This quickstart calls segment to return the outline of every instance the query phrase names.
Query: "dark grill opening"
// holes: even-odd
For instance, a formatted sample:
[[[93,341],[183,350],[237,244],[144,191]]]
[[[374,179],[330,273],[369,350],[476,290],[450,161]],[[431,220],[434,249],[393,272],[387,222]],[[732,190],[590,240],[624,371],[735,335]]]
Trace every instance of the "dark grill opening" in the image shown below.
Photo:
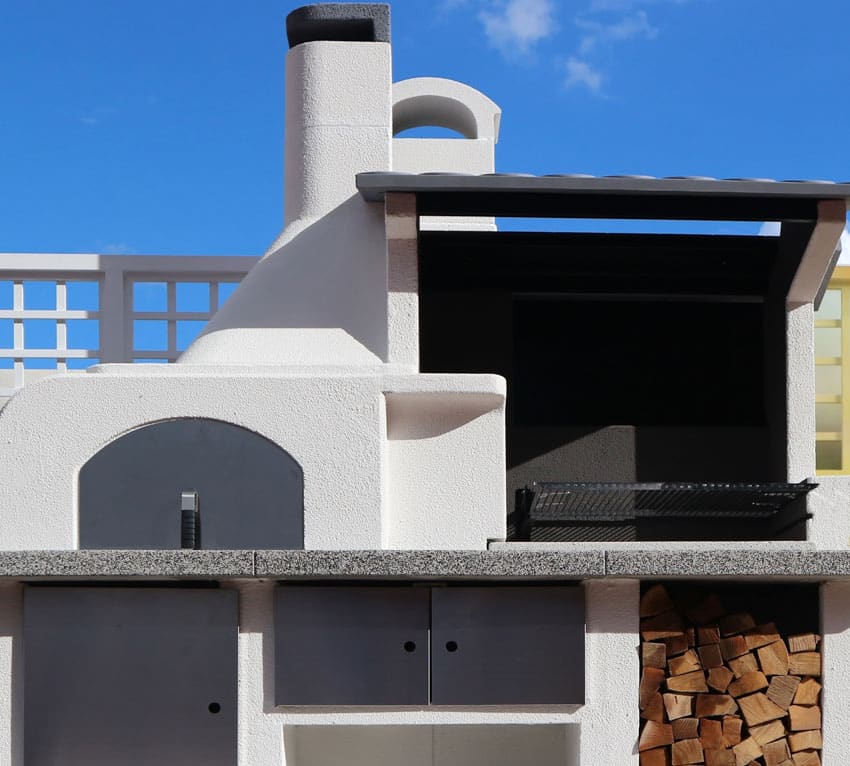
[[[805,510],[804,498],[817,484],[805,481],[798,483],[690,483],[680,482],[650,483],[536,482],[516,492],[510,539],[516,541],[579,541],[652,539],[639,536],[639,531],[651,530],[666,521],[670,529],[685,522],[695,522],[722,530],[722,521],[757,523],[777,536],[785,529],[804,523],[809,517]]]
[[[595,234],[552,232],[419,232],[421,372],[496,373],[507,379],[506,442],[508,498],[524,488],[566,482],[642,485],[572,497],[570,513],[532,525],[531,540],[745,540],[806,539],[805,493],[791,497],[783,507],[772,509],[770,484],[787,481],[786,296],[801,253],[771,237],[658,234]],[[754,501],[752,490],[707,490],[707,485],[761,486]]]

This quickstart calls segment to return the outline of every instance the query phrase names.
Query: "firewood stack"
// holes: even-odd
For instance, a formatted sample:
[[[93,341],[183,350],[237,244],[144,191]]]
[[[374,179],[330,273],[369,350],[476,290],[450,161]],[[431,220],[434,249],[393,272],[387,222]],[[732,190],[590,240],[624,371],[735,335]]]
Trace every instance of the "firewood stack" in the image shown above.
[[[749,613],[727,613],[717,596],[710,596],[683,612],[676,608],[663,584],[648,589],[640,601],[641,633],[641,676],[639,705],[642,724],[639,745],[641,766],[683,766],[694,763],[709,766],[819,766],[822,746],[820,696],[821,655],[819,649],[820,636],[812,633],[782,636],[772,622],[758,625]]]

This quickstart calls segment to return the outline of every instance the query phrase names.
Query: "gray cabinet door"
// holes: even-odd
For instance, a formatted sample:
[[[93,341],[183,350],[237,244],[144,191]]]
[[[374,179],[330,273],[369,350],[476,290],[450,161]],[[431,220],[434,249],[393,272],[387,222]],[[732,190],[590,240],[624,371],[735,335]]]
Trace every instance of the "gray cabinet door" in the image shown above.
[[[275,593],[275,705],[422,705],[428,702],[428,648],[429,588],[408,586],[280,586]]]
[[[439,705],[579,704],[584,702],[584,598],[581,586],[533,586],[441,587],[432,590],[431,703]]]
[[[26,766],[91,766],[95,764],[120,764],[124,766],[199,764],[206,766],[234,766],[237,756],[237,593],[223,590],[101,587],[30,587],[25,591],[24,621],[25,665],[24,742]]]

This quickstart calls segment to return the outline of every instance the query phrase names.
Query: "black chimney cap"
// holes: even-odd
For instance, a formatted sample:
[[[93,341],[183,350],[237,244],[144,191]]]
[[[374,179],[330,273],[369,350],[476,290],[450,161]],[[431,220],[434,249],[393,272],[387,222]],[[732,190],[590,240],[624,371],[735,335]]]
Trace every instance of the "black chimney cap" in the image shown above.
[[[287,36],[290,48],[305,42],[324,41],[390,42],[390,9],[388,4],[356,3],[329,3],[304,6],[294,10],[288,14],[286,21]]]

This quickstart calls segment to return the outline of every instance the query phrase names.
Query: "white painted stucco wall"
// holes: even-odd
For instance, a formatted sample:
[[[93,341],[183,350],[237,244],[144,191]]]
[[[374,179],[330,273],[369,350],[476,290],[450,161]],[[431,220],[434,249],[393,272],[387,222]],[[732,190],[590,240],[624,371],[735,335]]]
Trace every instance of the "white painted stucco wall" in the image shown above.
[[[824,766],[843,766],[850,763],[850,740],[847,729],[847,723],[850,718],[850,582],[831,582],[821,585],[821,622],[823,635],[821,649],[823,657],[822,726],[823,743],[822,760]]]
[[[304,472],[305,547],[309,549],[380,549],[390,539],[397,548],[485,548],[488,539],[505,537],[505,509],[503,456],[505,383],[499,376],[379,374],[370,370],[309,373],[302,370],[265,374],[244,370],[154,366],[107,365],[90,374],[56,376],[26,387],[0,413],[0,550],[71,549],[77,547],[77,474],[86,461],[107,443],[127,431],[152,422],[181,417],[213,418],[247,428],[278,444],[298,461]],[[387,460],[386,395],[403,397],[407,432],[403,459]],[[412,462],[424,493],[421,497],[391,491]],[[465,509],[434,533],[427,525],[403,524],[413,514],[437,514],[441,521],[457,507]],[[433,407],[451,407],[453,416],[437,435]],[[449,452],[433,447],[440,438],[450,440],[455,449]]]
[[[365,203],[356,192],[355,175],[362,171],[391,170],[391,55],[389,43],[317,41],[300,44],[288,51],[286,65],[285,167],[284,230],[199,337],[185,352],[179,361],[192,364],[315,365],[376,365],[386,360],[387,345],[385,236],[382,206]]]

